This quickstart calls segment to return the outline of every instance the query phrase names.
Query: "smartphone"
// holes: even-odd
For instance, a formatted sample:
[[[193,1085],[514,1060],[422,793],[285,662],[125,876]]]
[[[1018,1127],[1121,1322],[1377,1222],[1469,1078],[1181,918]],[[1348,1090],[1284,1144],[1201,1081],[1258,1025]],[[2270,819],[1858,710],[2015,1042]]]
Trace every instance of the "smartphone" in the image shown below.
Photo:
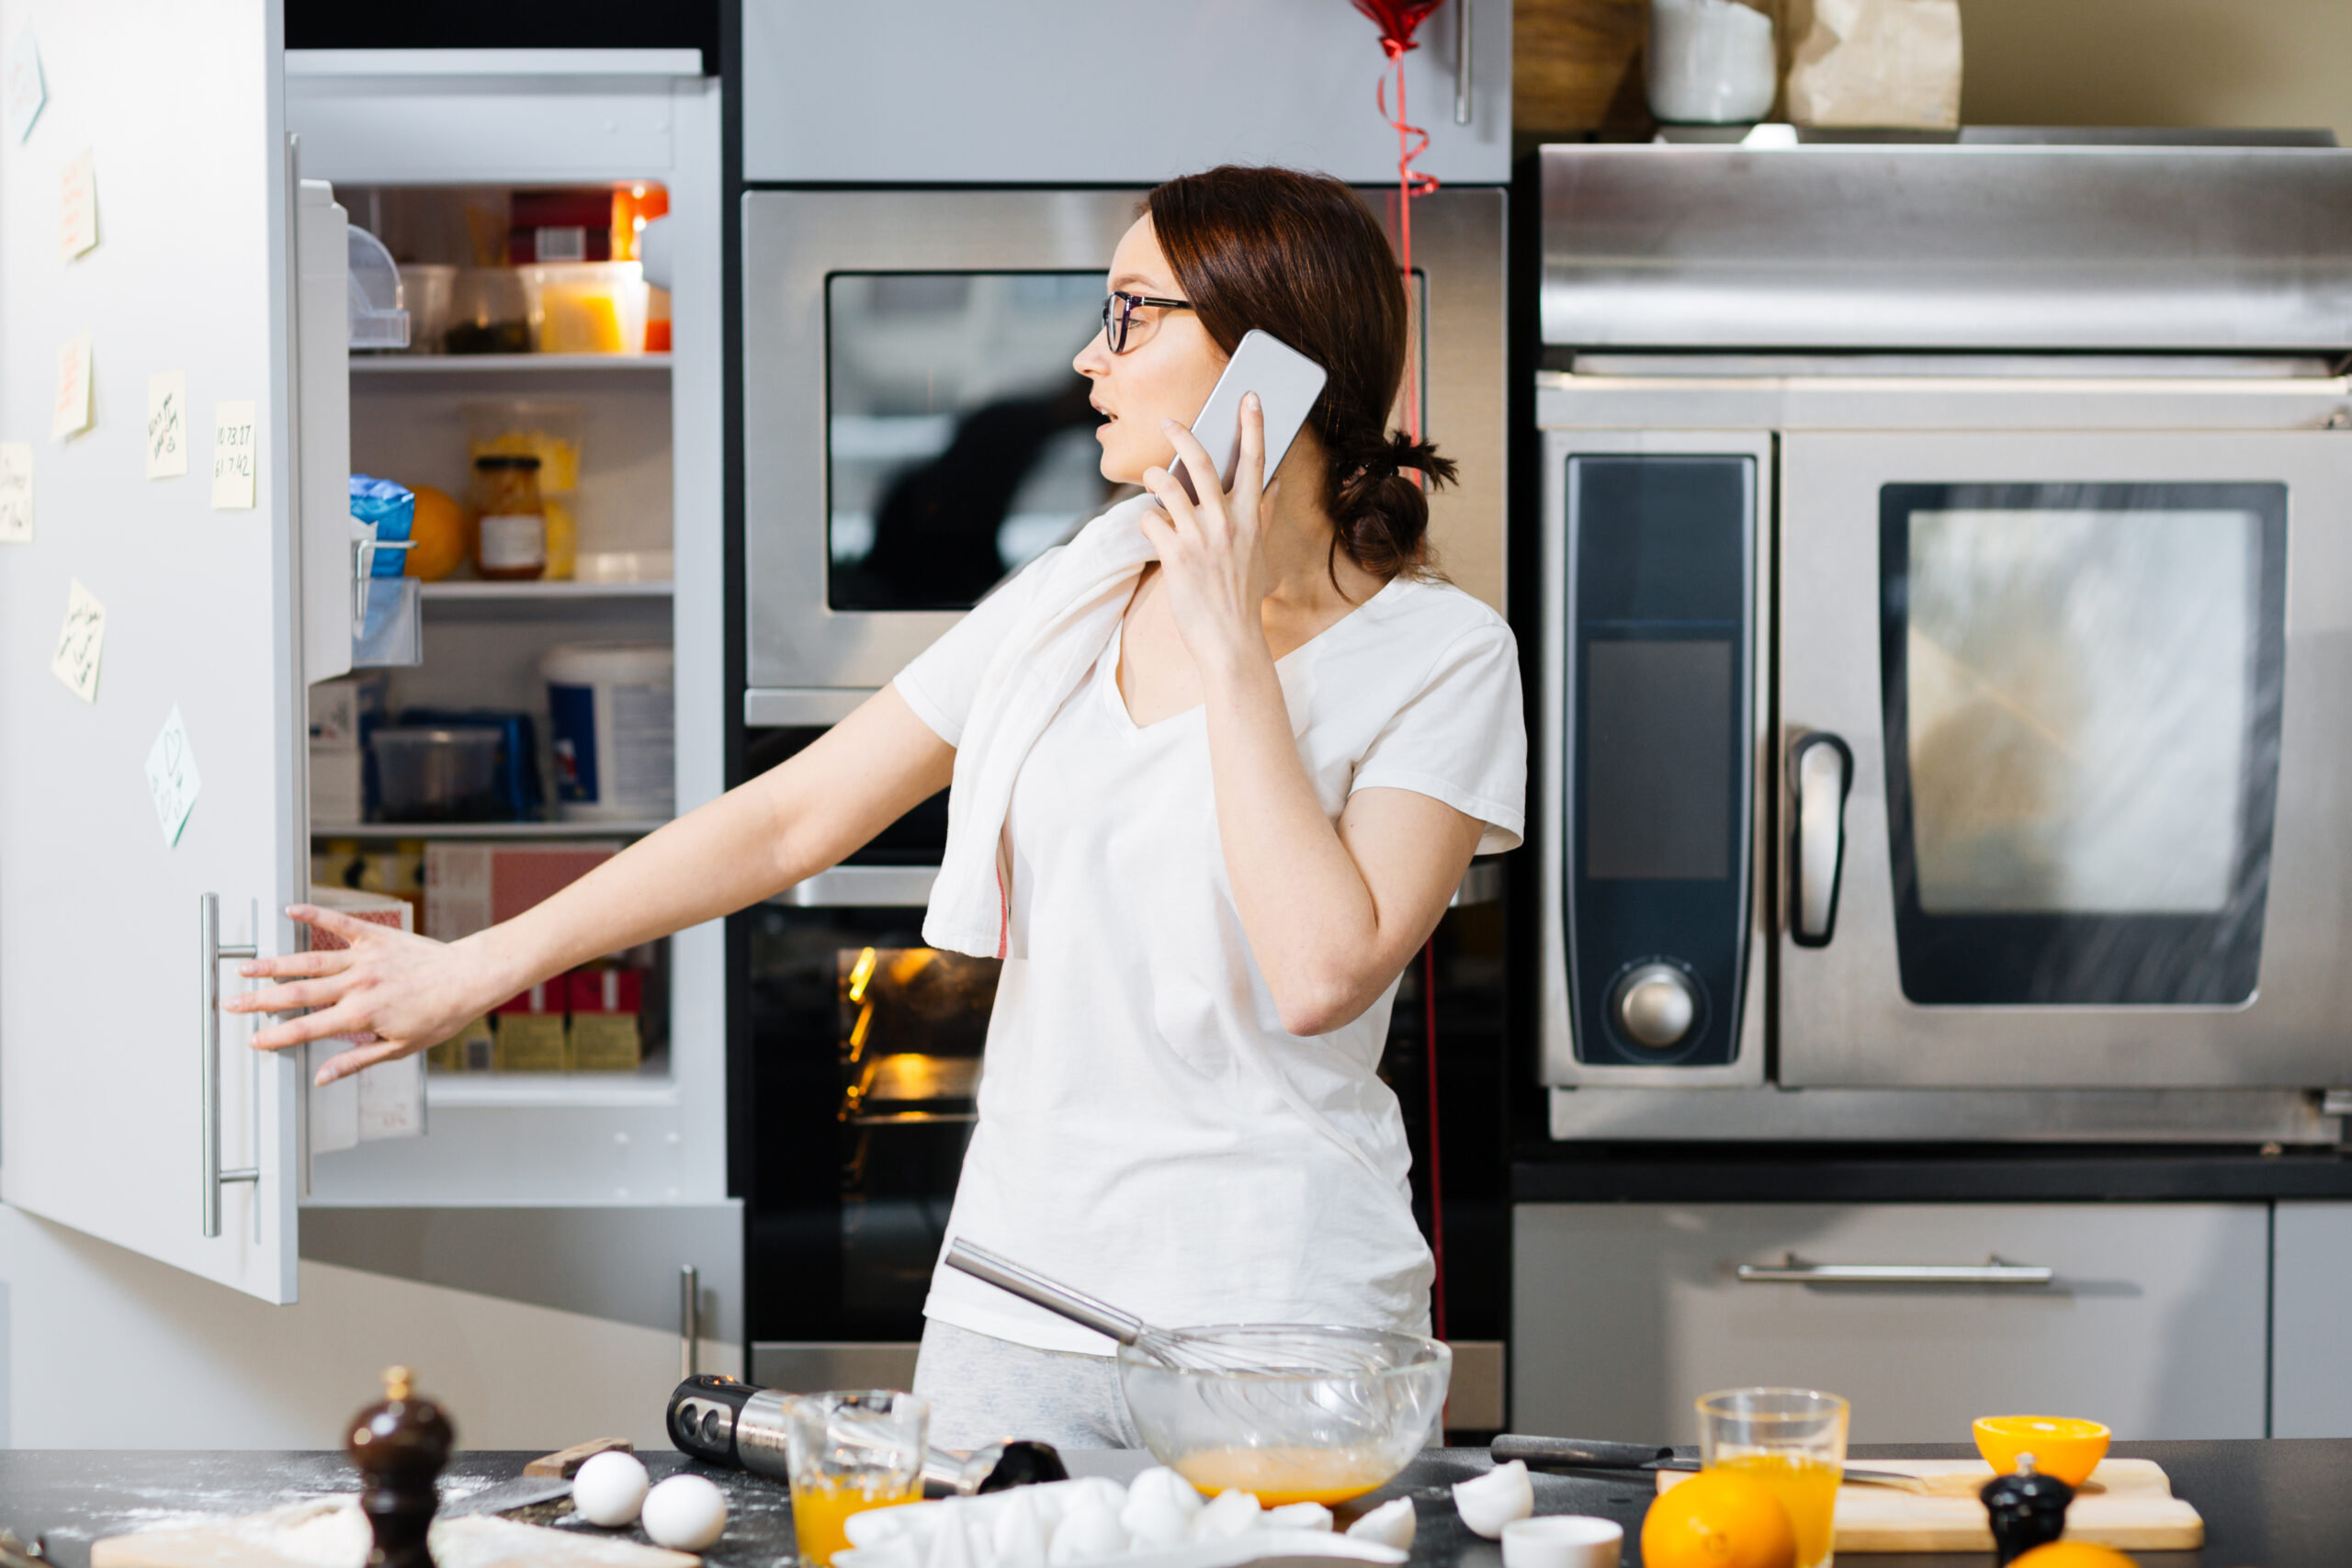
[[[1267,333],[1253,329],[1244,335],[1190,429],[1217,465],[1216,488],[1220,494],[1231,488],[1240,448],[1240,411],[1243,395],[1255,391],[1261,400],[1265,435],[1264,479],[1269,484],[1328,379],[1325,368]],[[1181,458],[1170,470],[1195,502],[1201,497]]]

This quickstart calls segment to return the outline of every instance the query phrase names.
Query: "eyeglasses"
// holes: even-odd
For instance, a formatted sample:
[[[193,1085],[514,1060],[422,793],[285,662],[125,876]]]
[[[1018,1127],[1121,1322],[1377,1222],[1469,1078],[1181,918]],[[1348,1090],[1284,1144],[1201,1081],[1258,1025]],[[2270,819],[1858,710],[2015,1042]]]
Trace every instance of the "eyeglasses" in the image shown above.
[[[1189,310],[1193,307],[1188,301],[1149,297],[1137,294],[1114,291],[1105,298],[1102,312],[1102,322],[1107,346],[1112,354],[1118,355],[1126,351],[1134,312],[1137,308],[1149,307],[1164,310]]]

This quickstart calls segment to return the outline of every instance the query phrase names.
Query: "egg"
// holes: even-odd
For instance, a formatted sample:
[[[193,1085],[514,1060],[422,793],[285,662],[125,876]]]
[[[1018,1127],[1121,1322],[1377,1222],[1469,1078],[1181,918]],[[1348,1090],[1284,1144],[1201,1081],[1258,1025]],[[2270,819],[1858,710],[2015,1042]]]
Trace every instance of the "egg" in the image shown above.
[[[1094,1562],[1119,1554],[1126,1550],[1129,1539],[1117,1516],[1102,1496],[1081,1495],[1072,1504],[1052,1536],[1046,1561],[1054,1568]]]
[[[727,1517],[724,1495],[713,1483],[698,1475],[679,1474],[666,1479],[643,1496],[641,1521],[649,1536],[660,1546],[685,1551],[699,1551],[715,1542],[724,1531]]]
[[[649,1479],[647,1469],[632,1453],[607,1450],[590,1457],[576,1472],[571,1494],[575,1510],[593,1524],[607,1528],[625,1527],[636,1519],[648,1494]]]
[[[1267,1511],[1264,1519],[1266,1526],[1273,1529],[1320,1531],[1330,1531],[1333,1527],[1333,1517],[1327,1506],[1310,1501],[1302,1501],[1275,1507]]]
[[[1028,1494],[1029,1488],[1015,1488],[997,1516],[992,1526],[992,1545],[997,1562],[1026,1568],[1046,1562],[1049,1535],[1035,1501]]]
[[[1346,1530],[1348,1536],[1409,1551],[1415,1540],[1417,1516],[1411,1498],[1398,1497],[1368,1512],[1354,1521]]]
[[[1498,1539],[1505,1524],[1532,1515],[1534,1493],[1525,1462],[1514,1461],[1471,1480],[1455,1483],[1452,1489],[1456,1507],[1464,1524],[1478,1535],[1490,1540]]]
[[[1261,1506],[1255,1495],[1245,1492],[1228,1490],[1209,1502],[1192,1521],[1189,1534],[1193,1540],[1215,1540],[1230,1539],[1258,1529],[1261,1518]]]

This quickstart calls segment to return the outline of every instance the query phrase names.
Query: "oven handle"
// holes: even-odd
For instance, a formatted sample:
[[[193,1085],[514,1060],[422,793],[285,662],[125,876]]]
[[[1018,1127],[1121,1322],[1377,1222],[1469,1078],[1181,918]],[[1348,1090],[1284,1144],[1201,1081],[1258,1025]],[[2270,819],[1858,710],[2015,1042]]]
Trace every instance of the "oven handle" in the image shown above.
[[[1818,1264],[1803,1262],[1792,1252],[1781,1266],[1738,1264],[1735,1276],[1740,1283],[1789,1283],[1813,1285],[1970,1285],[2043,1287],[2053,1283],[2054,1271],[2051,1267],[2005,1262],[1996,1255],[1981,1265]]]
[[[1790,750],[1790,776],[1796,809],[1791,857],[1792,886],[1791,937],[1799,947],[1826,946],[1833,936],[1842,872],[1843,852],[1843,812],[1854,773],[1852,752],[1840,737],[1817,730],[1802,736]]]
[[[838,865],[810,876],[766,900],[769,904],[798,908],[918,908],[926,906],[940,868],[936,865]]]

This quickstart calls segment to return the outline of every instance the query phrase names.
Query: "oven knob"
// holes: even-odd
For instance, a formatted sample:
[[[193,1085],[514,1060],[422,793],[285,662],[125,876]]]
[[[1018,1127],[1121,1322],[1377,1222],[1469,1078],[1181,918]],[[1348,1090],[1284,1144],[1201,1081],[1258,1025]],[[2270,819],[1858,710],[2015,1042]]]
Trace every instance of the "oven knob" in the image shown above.
[[[1618,987],[1613,1009],[1618,1030],[1635,1043],[1654,1049],[1665,1049],[1681,1043],[1689,1032],[1697,1013],[1697,999],[1689,979],[1679,970],[1664,964],[1647,964],[1631,972]]]

